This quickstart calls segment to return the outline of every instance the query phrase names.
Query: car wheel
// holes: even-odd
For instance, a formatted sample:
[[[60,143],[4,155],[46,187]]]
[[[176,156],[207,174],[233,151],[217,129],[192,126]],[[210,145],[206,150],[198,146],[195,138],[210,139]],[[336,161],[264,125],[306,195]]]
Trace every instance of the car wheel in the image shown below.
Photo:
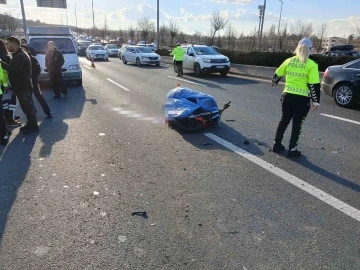
[[[127,64],[127,62],[124,56],[122,56],[122,58],[123,64]]]
[[[337,85],[334,89],[333,95],[335,103],[340,107],[351,108],[355,106],[357,102],[357,97],[354,86],[350,84],[344,83]]]
[[[227,71],[223,71],[219,73],[221,74],[219,75],[223,76],[227,76],[228,72]]]
[[[194,69],[195,75],[196,77],[200,77],[202,74],[200,65],[197,63],[196,62]]]
[[[174,72],[177,73],[178,73],[178,70],[175,60],[173,64],[174,66]]]
[[[76,83],[78,86],[82,86],[82,79],[78,79],[77,81],[76,79]]]
[[[136,65],[139,66],[141,65],[140,59],[138,58],[136,58]]]

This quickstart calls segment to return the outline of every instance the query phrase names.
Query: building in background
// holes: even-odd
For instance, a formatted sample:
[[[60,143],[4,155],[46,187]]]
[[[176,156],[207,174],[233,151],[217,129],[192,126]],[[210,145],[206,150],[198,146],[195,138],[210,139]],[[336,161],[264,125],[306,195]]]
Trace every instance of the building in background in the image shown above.
[[[324,52],[329,51],[332,46],[347,44],[348,44],[348,40],[347,38],[333,37],[327,37],[329,38],[324,38],[322,45],[322,47]]]

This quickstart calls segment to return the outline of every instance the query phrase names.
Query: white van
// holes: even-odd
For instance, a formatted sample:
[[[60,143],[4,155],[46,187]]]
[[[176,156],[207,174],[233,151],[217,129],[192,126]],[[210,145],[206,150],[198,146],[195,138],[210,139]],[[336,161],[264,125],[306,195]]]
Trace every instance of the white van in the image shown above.
[[[77,45],[72,36],[71,31],[69,27],[46,26],[44,27],[28,27],[27,32],[27,40],[30,47],[34,48],[37,53],[36,57],[40,64],[42,70],[39,76],[39,81],[49,81],[49,75],[45,66],[45,59],[47,48],[47,43],[52,40],[55,44],[57,49],[63,53],[64,58],[65,62],[62,68],[63,75],[64,81],[75,81],[77,85],[82,85],[82,70],[79,62],[79,58],[77,53],[78,49]]]

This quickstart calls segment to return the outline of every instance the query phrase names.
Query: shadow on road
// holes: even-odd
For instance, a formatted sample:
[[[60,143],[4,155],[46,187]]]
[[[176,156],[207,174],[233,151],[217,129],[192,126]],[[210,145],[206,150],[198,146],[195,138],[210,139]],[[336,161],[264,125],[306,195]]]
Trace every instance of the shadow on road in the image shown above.
[[[39,134],[29,135],[18,134],[8,145],[6,148],[1,148],[2,154],[0,157],[0,225],[0,244],[5,230],[9,214],[11,210],[12,206],[16,199],[17,193],[23,182],[27,174],[31,164],[31,153],[38,135]]]
[[[357,184],[352,182],[351,181],[340,176],[332,173],[312,163],[304,156],[301,159],[297,160],[291,160],[294,162],[306,168],[307,169],[311,170],[315,173],[320,175],[338,184],[343,185],[343,186],[351,189],[357,192],[360,192],[360,185]]]
[[[207,128],[204,132],[198,133],[186,133],[174,128],[180,135],[182,135],[183,139],[192,145],[201,150],[223,150],[232,152],[233,151],[228,149],[214,141],[204,135],[204,133],[211,133],[225,140],[246,151],[254,155],[261,156],[265,154],[259,147],[260,145],[270,149],[268,145],[255,139],[249,139],[245,137],[239,132],[222,121],[220,128]]]
[[[10,211],[16,199],[18,191],[27,175],[31,164],[31,154],[38,136],[41,140],[40,157],[45,157],[51,155],[53,147],[56,143],[64,139],[68,133],[68,125],[64,120],[79,118],[82,114],[85,102],[90,102],[95,105],[97,103],[96,99],[86,99],[85,90],[83,87],[68,87],[68,98],[55,100],[51,99],[53,94],[51,90],[46,89],[42,92],[50,108],[53,115],[53,119],[44,119],[45,115],[35,97],[34,102],[37,109],[37,113],[38,121],[41,121],[40,126],[40,132],[35,135],[25,135],[18,133],[10,142],[6,147],[0,147],[0,243],[4,233]],[[37,181],[34,179],[28,179],[28,181]],[[22,118],[23,123],[27,119]]]

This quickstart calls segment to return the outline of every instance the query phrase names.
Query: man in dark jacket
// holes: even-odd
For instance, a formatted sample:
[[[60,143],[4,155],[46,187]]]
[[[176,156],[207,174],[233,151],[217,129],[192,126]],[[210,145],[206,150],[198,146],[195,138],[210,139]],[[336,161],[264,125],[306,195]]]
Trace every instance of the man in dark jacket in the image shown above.
[[[21,40],[20,39],[21,45],[25,45],[28,46],[29,49],[32,55],[35,57],[37,54],[36,50],[32,47],[31,47],[27,44],[27,40],[24,38],[23,38]]]
[[[42,108],[44,112],[48,117],[48,118],[52,118],[51,114],[50,109],[41,92],[39,85],[38,76],[39,76],[41,72],[41,68],[39,63],[36,58],[32,55],[28,46],[26,45],[22,45],[23,50],[29,55],[31,61],[32,67],[32,75],[33,93],[36,97]]]
[[[64,59],[63,55],[60,51],[56,49],[55,44],[53,41],[49,41],[48,44],[48,50],[46,54],[45,61],[45,65],[49,73],[51,83],[53,87],[54,95],[54,99],[62,98],[61,97],[60,90],[65,96],[67,95],[67,91],[65,87],[65,83],[63,79],[62,71],[62,67],[64,64]]]
[[[31,72],[32,74],[31,62],[29,56],[24,52],[20,46],[20,42],[17,38],[13,37],[8,37],[6,41],[8,49],[12,54],[12,59],[9,65],[3,62],[1,62],[2,67],[7,70],[10,83],[13,91],[17,97],[19,101],[21,108],[25,114],[28,121],[26,125],[19,129],[26,134],[38,132],[39,128],[37,123],[37,119],[34,105],[31,96],[32,87]]]

